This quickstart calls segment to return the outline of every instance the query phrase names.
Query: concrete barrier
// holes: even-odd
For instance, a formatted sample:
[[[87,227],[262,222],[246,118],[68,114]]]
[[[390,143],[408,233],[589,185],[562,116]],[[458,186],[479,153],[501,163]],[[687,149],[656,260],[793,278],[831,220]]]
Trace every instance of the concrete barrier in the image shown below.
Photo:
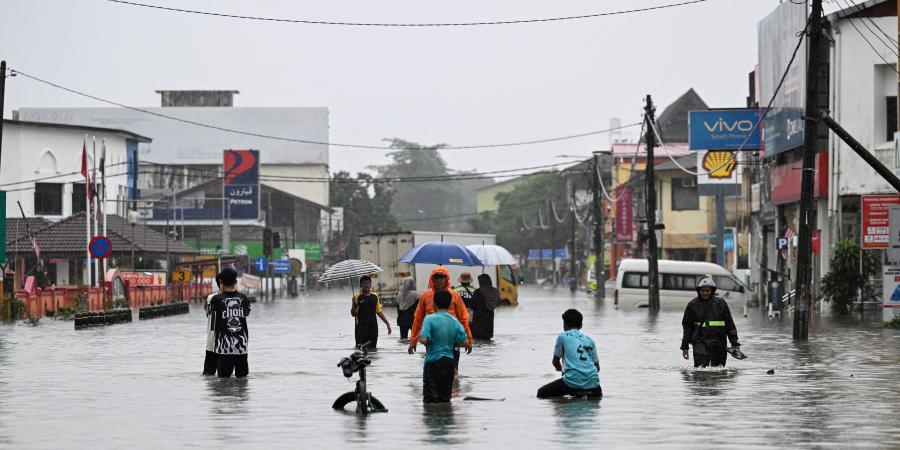
[[[144,307],[139,310],[139,320],[144,320],[181,314],[185,314],[189,312],[189,304],[186,302],[181,302],[179,303],[174,303]]]
[[[74,319],[74,326],[76,330],[86,328],[132,322],[132,310],[129,308],[119,308],[101,311],[93,311],[77,313]]]

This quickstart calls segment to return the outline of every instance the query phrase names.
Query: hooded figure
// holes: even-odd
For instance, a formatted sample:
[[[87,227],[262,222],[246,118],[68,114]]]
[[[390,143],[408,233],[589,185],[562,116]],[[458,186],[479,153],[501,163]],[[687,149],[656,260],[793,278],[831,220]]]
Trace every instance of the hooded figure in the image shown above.
[[[475,339],[483,339],[488,340],[492,339],[494,330],[494,311],[501,303],[499,290],[492,286],[492,281],[490,275],[486,274],[478,275],[479,288],[475,290],[472,301],[473,317],[471,323],[472,334]]]
[[[732,346],[739,351],[740,345],[736,328],[727,303],[723,299],[715,295],[716,285],[712,277],[707,276],[700,280],[697,287],[698,296],[689,302],[683,315],[683,336],[681,348],[684,359],[688,359],[689,344],[693,346],[694,367],[719,366],[725,366],[727,340],[731,341]]]
[[[418,301],[419,295],[415,288],[415,280],[411,277],[404,280],[397,298],[397,307],[398,311],[397,324],[400,327],[401,339],[407,339],[409,330],[412,326],[414,315]]]
[[[467,352],[471,353],[472,334],[469,323],[469,314],[462,300],[457,292],[450,288],[449,272],[444,266],[438,266],[433,269],[429,278],[429,289],[424,292],[420,295],[419,302],[416,308],[409,340],[408,352],[411,354],[415,352],[425,316],[436,312],[434,301],[434,295],[436,287],[435,278],[443,278],[441,289],[449,291],[452,295],[452,299],[450,307],[447,312],[457,318],[466,330],[467,337],[466,348]]]

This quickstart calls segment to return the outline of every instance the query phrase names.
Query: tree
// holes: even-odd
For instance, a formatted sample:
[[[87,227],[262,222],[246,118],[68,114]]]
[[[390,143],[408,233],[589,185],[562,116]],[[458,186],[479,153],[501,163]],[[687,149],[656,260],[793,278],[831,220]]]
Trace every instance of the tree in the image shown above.
[[[358,257],[358,235],[362,233],[398,230],[397,221],[390,211],[393,194],[390,186],[384,183],[374,182],[371,174],[359,173],[355,179],[347,172],[341,171],[332,175],[330,186],[330,197],[332,206],[344,208],[344,223],[342,232],[333,232],[329,239],[329,249],[336,252],[341,256]]]
[[[865,298],[872,294],[869,279],[881,272],[881,267],[878,252],[868,251],[862,251],[858,245],[851,241],[846,240],[841,242],[835,247],[831,262],[831,270],[822,278],[823,290],[823,295],[826,301],[832,301],[832,309],[836,314],[843,315],[849,314],[851,305],[862,288]],[[860,267],[860,255],[862,255],[862,267]]]
[[[438,151],[446,144],[427,146],[395,138],[390,140],[390,146],[397,149],[387,155],[393,159],[391,164],[374,167],[380,177],[399,178],[422,178],[422,181],[406,181],[392,183],[391,187],[394,194],[390,209],[401,227],[408,230],[420,230],[458,232],[470,232],[469,219],[476,211],[476,190],[480,187],[492,184],[492,180],[472,179],[465,180],[445,179],[449,176],[475,172],[458,172],[450,170]]]

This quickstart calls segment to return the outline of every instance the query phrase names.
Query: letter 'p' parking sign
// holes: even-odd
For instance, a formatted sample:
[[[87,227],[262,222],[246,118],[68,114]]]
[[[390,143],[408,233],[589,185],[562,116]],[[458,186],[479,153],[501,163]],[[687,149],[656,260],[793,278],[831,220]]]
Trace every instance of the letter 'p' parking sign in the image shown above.
[[[780,251],[789,249],[788,248],[788,238],[780,237],[776,239],[776,250]]]

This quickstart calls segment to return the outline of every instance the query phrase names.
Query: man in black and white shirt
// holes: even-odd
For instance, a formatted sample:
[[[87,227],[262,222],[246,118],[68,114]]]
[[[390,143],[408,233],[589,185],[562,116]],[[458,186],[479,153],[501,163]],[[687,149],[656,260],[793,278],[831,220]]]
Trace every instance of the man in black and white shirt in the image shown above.
[[[219,377],[226,378],[231,376],[232,372],[238,377],[246,377],[249,371],[248,358],[249,334],[246,319],[250,312],[250,302],[245,295],[236,291],[237,274],[233,269],[225,268],[219,275],[221,293],[214,296],[210,302],[210,313],[214,317],[213,324],[215,331],[214,351],[218,357],[217,372]]]
[[[206,332],[206,348],[203,372],[203,375],[215,375],[217,368],[217,357],[215,351],[215,318],[210,309],[210,303],[217,293],[211,293],[206,299],[205,308],[207,316]],[[217,289],[221,289],[221,284],[217,273],[215,280]]]

